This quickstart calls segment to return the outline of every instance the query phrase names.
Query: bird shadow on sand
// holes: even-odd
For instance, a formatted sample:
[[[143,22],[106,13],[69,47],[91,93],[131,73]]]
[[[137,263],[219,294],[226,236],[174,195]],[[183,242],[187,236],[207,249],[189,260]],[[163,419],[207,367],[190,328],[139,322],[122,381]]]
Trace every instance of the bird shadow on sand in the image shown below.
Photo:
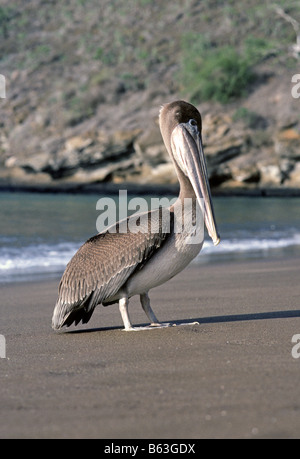
[[[267,320],[274,319],[284,319],[296,317],[300,317],[300,310],[283,310],[281,311],[263,312],[246,314],[226,315],[205,317],[168,321],[169,327],[148,327],[149,323],[138,324],[133,326],[138,328],[147,330],[168,329],[183,325],[198,325],[220,323],[240,322],[247,321]],[[125,331],[123,326],[113,326],[109,327],[68,330],[66,333],[73,334],[100,332],[118,330]]]

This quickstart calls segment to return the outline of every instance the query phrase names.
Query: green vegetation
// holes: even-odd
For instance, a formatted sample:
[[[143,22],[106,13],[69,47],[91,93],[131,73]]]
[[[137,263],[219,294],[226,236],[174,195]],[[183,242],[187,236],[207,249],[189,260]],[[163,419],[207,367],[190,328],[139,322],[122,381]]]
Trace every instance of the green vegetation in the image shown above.
[[[13,9],[10,7],[0,6],[0,33],[4,39],[8,38],[8,24],[10,20],[13,16],[15,14]]]
[[[254,68],[256,64],[274,50],[274,46],[273,42],[262,38],[257,38],[251,35],[246,38],[240,51],[234,46],[227,44],[218,47],[198,34],[192,33],[184,36],[182,43],[182,53],[181,68],[179,76],[179,80],[184,92],[188,93],[194,103],[205,100],[211,100],[223,103],[227,103],[239,98],[246,96],[249,90],[256,79],[256,73]]]
[[[223,7],[217,6],[218,12],[211,9],[207,10],[206,22],[211,26],[209,28],[201,29],[201,33],[195,31],[186,33],[182,36],[181,45],[180,67],[177,78],[182,93],[196,104],[202,101],[209,100],[225,104],[245,97],[253,87],[258,78],[259,72],[257,68],[260,64],[267,61],[270,69],[280,64],[295,66],[295,58],[291,64],[291,57],[288,51],[290,45],[295,39],[291,25],[276,15],[274,5],[268,4],[260,4],[254,1],[247,2],[231,2]],[[284,9],[295,17],[299,17],[300,9],[296,3],[290,4],[278,1]]]
[[[255,78],[255,74],[252,68],[253,64],[253,60],[248,56],[243,56],[238,53],[234,47],[227,45],[221,47],[215,48],[200,36],[185,36],[183,47],[184,49],[180,82],[185,85],[185,90],[190,93],[191,101],[196,103],[202,100],[212,100],[225,103],[245,95],[250,84],[254,82]]]

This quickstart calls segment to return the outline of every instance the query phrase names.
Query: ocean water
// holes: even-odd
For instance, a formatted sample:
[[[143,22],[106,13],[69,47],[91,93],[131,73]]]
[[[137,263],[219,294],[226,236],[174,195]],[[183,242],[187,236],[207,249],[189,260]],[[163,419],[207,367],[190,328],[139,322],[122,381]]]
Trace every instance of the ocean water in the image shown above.
[[[45,278],[59,277],[68,262],[83,242],[97,233],[96,223],[101,211],[96,209],[96,202],[104,196],[91,194],[87,195],[75,194],[4,193],[0,194],[0,282],[14,282]],[[218,197],[213,200],[221,239],[221,243],[215,248],[206,234],[204,246],[194,263],[207,263],[228,260],[238,260],[250,258],[275,258],[287,256],[300,255],[300,198]],[[111,196],[115,201],[118,205],[118,196]],[[148,200],[150,206],[150,196]]]

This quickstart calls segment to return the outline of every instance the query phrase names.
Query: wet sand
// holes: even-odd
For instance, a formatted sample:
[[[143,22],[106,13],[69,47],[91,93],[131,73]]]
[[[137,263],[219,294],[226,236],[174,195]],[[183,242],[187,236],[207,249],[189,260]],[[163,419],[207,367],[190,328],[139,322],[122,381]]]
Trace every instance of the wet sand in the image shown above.
[[[164,285],[150,292],[153,308],[160,321],[171,321],[172,327],[148,331],[124,332],[117,306],[98,307],[88,325],[56,333],[51,328],[51,318],[56,296],[58,281],[0,286],[0,333],[6,337],[6,359],[0,359],[0,397],[1,415],[0,438],[90,438],[127,439],[272,438],[298,438],[300,434],[300,360],[292,357],[292,336],[300,333],[300,259],[237,262],[192,266]],[[131,301],[131,316],[135,324],[145,324],[146,320],[136,297]],[[182,325],[178,323],[195,321],[200,324]]]

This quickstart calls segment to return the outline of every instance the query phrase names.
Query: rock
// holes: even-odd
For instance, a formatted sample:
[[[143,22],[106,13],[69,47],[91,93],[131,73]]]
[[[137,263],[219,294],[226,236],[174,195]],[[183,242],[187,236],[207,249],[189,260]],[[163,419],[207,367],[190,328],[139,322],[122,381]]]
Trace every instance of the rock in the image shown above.
[[[7,158],[4,162],[4,166],[7,168],[11,168],[16,166],[18,162],[18,161],[17,157],[13,156],[11,156]]]
[[[295,166],[295,161],[291,160],[287,158],[283,158],[285,159],[280,160],[279,164],[282,176],[282,183],[284,184],[286,180],[288,180],[290,176],[290,173],[294,170]]]
[[[46,170],[47,170],[48,165],[51,160],[51,156],[47,153],[46,152],[42,152],[40,153],[32,156],[23,161],[19,161],[19,164],[25,171],[30,172],[36,172],[34,173],[42,172]]]
[[[287,179],[284,183],[284,186],[295,188],[299,188],[300,186],[300,162],[297,162],[293,170],[290,172],[288,180]]]
[[[300,141],[300,133],[295,129],[290,128],[282,131],[277,135],[277,139],[280,141],[284,142],[288,142],[296,140]]]
[[[262,163],[258,163],[258,165],[260,176],[260,185],[265,186],[280,186],[282,182],[282,174],[280,168],[278,164]]]
[[[257,189],[257,184],[253,183],[247,183],[239,181],[232,179],[230,179],[218,185],[217,190],[226,190],[227,192],[231,190],[234,192],[239,191],[240,193],[241,189],[244,192],[255,190]]]
[[[241,154],[245,141],[245,133],[232,129],[233,122],[231,117],[227,115],[205,115],[203,122],[203,137],[204,151],[207,159],[208,167],[215,171],[215,166],[230,160],[235,157]]]
[[[176,184],[178,180],[174,167],[172,163],[167,163],[161,164],[155,167],[150,166],[148,163],[143,163],[140,167],[137,173],[129,177],[127,177],[127,181],[142,184]]]
[[[278,132],[275,136],[275,143],[274,147],[277,155],[284,158],[292,158],[296,160],[300,160],[300,132],[295,128],[288,128]]]
[[[243,183],[247,184],[254,183],[258,183],[260,179],[260,174],[259,170],[257,166],[257,157],[252,152],[240,156],[231,160],[227,164],[230,169],[232,180],[238,183]]]
[[[163,163],[170,162],[170,159],[165,146],[163,142],[161,134],[158,125],[153,124],[153,125],[150,129],[146,131],[140,136],[137,139],[134,143],[134,147],[136,154],[140,157],[141,161],[153,166]]]
[[[152,178],[151,183],[153,183],[176,184],[178,180],[177,177],[174,167],[172,163],[164,163],[166,164],[161,164],[152,170]]]
[[[0,170],[0,181],[3,181],[7,183],[14,184],[24,184],[28,185],[43,184],[47,184],[51,182],[51,178],[48,174],[44,173],[33,173],[27,172],[23,167],[16,166]]]
[[[41,152],[23,160],[19,163],[26,171],[47,173],[54,179],[60,179],[64,178],[68,181],[89,182],[105,180],[110,174],[130,168],[134,168],[140,161],[134,155],[133,143],[139,131],[134,130],[132,131],[117,131],[113,134],[108,134],[104,132],[91,132],[84,135],[79,135],[68,138],[64,143],[62,148],[57,151],[53,148],[54,144],[58,146],[62,145],[52,142],[49,146],[52,152]]]
[[[125,159],[116,163],[107,163],[101,167],[84,168],[80,167],[72,174],[68,176],[66,174],[63,178],[64,181],[68,183],[91,183],[106,181],[109,177],[113,183],[117,181],[116,177],[128,175],[128,170],[132,170],[135,166],[134,162],[130,159]],[[119,180],[120,183],[125,180]]]
[[[242,168],[235,168],[234,166],[230,167],[231,173],[233,180],[234,180],[239,183],[258,183],[260,179],[260,173],[257,167],[253,164],[254,165],[249,165]]]
[[[93,140],[92,139],[87,137],[87,138],[80,136],[76,136],[69,138],[65,143],[65,148],[67,151],[71,151],[76,150],[81,151],[85,148],[93,144]]]
[[[217,165],[228,161],[237,156],[241,154],[244,143],[241,139],[232,139],[227,141],[220,144],[213,144],[215,145],[204,144],[204,151],[206,156],[208,167],[212,168]]]
[[[216,165],[215,166],[210,168],[208,173],[211,186],[216,187],[229,180],[231,180],[232,176],[230,169],[226,163],[222,164]]]
[[[78,168],[75,173],[69,176],[63,178],[63,181],[69,183],[91,183],[104,181],[112,172],[112,169],[108,167],[103,167],[101,168],[97,168],[89,170],[81,168]]]
[[[64,183],[68,184],[90,184],[104,181],[119,184],[126,182],[144,185],[155,184],[173,185],[177,183],[177,176],[162,139],[156,118],[144,131],[137,129],[118,129],[114,131],[100,130],[90,122],[78,130],[70,129],[65,137],[59,137],[56,132],[51,136],[42,140],[39,145],[34,141],[30,142],[29,136],[24,130],[28,125],[20,126],[12,130],[19,147],[16,154],[9,154],[9,149],[4,153],[2,159],[5,169],[0,178],[6,177],[14,183],[48,183],[60,185]],[[213,188],[242,189],[285,187],[300,187],[298,160],[300,156],[300,133],[296,123],[282,125],[273,130],[269,127],[263,131],[246,128],[240,123],[234,123],[230,114],[204,115],[203,122],[203,135],[204,151],[207,161],[210,182]],[[20,148],[23,143],[32,148],[32,154],[20,154]],[[39,117],[35,115],[35,122]]]

